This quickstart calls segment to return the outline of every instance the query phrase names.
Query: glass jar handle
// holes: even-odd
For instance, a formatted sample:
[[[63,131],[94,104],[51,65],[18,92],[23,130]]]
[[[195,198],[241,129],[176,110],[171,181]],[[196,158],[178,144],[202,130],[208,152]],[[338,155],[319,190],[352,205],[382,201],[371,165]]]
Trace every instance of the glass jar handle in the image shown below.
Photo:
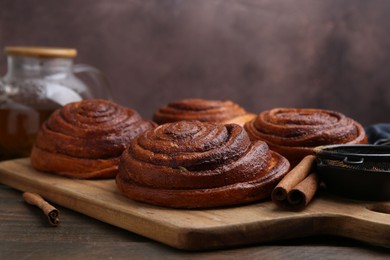
[[[112,93],[110,85],[108,80],[106,76],[98,69],[94,67],[88,65],[82,64],[76,64],[72,66],[72,70],[74,74],[83,73],[84,73],[90,77],[95,85],[98,87],[97,92],[91,89],[92,93],[96,93],[98,94],[93,94],[93,97],[96,98],[107,99],[112,100]]]

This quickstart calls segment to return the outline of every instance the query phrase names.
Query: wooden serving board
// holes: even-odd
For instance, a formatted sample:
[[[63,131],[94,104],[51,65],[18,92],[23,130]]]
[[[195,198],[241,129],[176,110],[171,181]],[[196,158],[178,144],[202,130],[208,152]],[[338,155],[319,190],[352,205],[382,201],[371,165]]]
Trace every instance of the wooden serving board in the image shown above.
[[[0,182],[22,191],[29,191],[38,193],[51,202],[76,211],[105,222],[144,236],[179,249],[198,250],[221,248],[258,243],[321,234],[329,234],[348,237],[373,244],[390,247],[390,202],[363,202],[348,200],[332,196],[324,191],[319,193],[305,210],[297,212],[293,212],[279,209],[270,201],[263,201],[258,203],[236,207],[205,210],[181,210],[158,207],[136,202],[121,195],[117,190],[113,180],[78,180],[37,172],[31,167],[28,159],[18,159],[0,163]]]

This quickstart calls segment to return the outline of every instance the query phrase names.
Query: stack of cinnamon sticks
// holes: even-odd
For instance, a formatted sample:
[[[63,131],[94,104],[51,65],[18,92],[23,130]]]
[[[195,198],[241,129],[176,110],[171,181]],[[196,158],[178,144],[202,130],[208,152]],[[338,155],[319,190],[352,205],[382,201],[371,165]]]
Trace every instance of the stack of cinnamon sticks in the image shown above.
[[[301,210],[307,206],[314,196],[319,186],[320,182],[318,176],[314,171],[315,155],[308,155],[287,174],[279,183],[274,189],[271,195],[272,201],[277,205],[283,208],[294,210]]]

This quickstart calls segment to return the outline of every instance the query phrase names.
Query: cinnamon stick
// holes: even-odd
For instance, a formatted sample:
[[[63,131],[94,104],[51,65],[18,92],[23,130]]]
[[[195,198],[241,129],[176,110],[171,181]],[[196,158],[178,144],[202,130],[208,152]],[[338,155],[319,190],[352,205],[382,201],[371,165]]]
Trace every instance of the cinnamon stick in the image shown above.
[[[319,179],[317,174],[313,171],[313,167],[315,159],[315,155],[308,155],[287,174],[279,183],[274,189],[271,195],[271,198],[274,203],[281,207],[295,210],[299,210],[304,208],[311,201],[315,194],[319,186]]]
[[[59,212],[56,208],[51,205],[46,201],[39,195],[35,193],[28,192],[24,192],[23,195],[24,200],[28,203],[35,206],[39,207],[47,217],[49,221],[49,222],[52,226],[56,226],[59,225]]]
[[[317,173],[313,172],[307,176],[303,181],[296,186],[289,192],[288,191],[287,199],[290,205],[294,205],[295,208],[304,208],[311,200],[314,196],[319,185],[319,181]]]

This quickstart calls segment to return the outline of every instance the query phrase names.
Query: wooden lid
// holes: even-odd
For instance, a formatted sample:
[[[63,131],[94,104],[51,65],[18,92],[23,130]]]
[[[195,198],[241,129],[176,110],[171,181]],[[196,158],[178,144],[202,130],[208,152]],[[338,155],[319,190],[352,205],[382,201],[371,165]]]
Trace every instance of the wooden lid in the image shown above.
[[[5,53],[9,55],[27,56],[38,57],[49,57],[54,58],[58,57],[58,58],[62,57],[63,58],[71,58],[76,57],[77,53],[76,49],[66,48],[41,47],[23,46],[9,46],[5,48]]]

